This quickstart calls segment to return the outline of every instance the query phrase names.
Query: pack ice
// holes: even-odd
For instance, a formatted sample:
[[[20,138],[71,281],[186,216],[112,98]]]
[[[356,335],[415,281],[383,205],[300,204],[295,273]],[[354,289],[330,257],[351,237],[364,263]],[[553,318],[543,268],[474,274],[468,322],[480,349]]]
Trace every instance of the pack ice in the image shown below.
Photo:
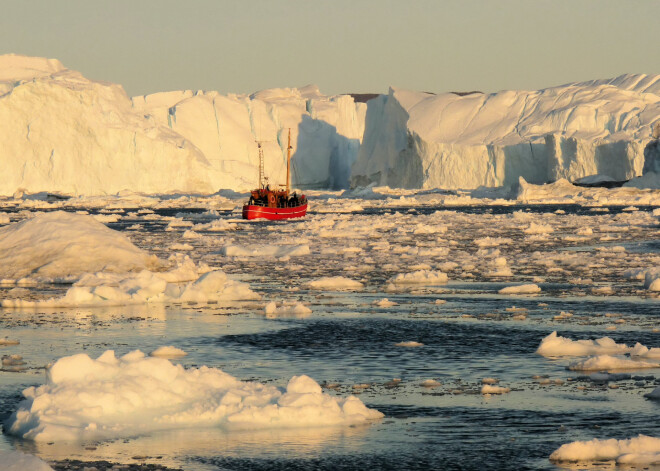
[[[323,393],[321,387],[310,377],[303,375],[291,377],[285,389],[255,382],[244,382],[216,368],[203,367],[186,369],[163,358],[146,357],[139,349],[117,358],[111,349],[94,360],[84,353],[62,358],[48,368],[46,382],[43,386],[26,388],[23,392],[25,399],[6,422],[5,429],[8,433],[36,441],[66,441],[133,436],[160,430],[209,427],[219,427],[230,430],[243,429],[257,430],[262,429],[355,425],[383,417],[377,410],[369,409],[355,396],[340,398]]]
[[[197,265],[188,257],[174,256],[168,261],[163,261],[132,244],[124,235],[107,227],[92,216],[57,211],[49,213],[42,213],[24,221],[0,228],[0,280],[5,284],[30,284],[36,281],[54,281],[75,282],[63,297],[35,301],[12,298],[2,300],[1,305],[6,308],[119,305],[165,302],[189,302],[204,303],[231,300],[259,299],[259,295],[251,290],[247,284],[233,280],[220,270],[212,270],[203,264]]]

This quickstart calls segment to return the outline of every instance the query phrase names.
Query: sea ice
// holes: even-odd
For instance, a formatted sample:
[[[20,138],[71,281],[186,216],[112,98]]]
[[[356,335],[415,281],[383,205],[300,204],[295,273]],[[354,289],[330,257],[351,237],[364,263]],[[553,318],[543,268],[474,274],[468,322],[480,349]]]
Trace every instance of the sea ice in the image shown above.
[[[510,286],[503,288],[498,291],[499,294],[533,294],[541,292],[541,288],[535,284],[524,284],[520,285]]]
[[[310,308],[299,302],[284,302],[279,305],[274,301],[267,303],[263,310],[267,318],[275,318],[285,316],[290,316],[300,318],[308,317],[313,312]]]
[[[186,352],[176,347],[172,346],[162,346],[153,351],[149,355],[153,357],[170,358],[176,358],[186,356],[187,354]]]
[[[321,290],[361,290],[364,286],[361,282],[340,276],[336,276],[334,277],[325,277],[307,282],[304,286],[310,289]]]
[[[177,269],[167,272],[153,272],[145,270],[134,274],[95,273],[87,275],[73,285],[63,297],[35,301],[16,299],[2,299],[2,306],[6,308],[24,308],[81,306],[113,306],[134,304],[170,302],[175,303],[186,303],[190,302],[204,304],[212,302],[259,299],[259,295],[250,289],[246,283],[229,279],[225,273],[219,270],[212,271],[199,275],[197,279],[184,284],[179,282]]]
[[[279,258],[294,256],[301,256],[310,254],[310,250],[308,245],[258,245],[246,247],[235,245],[229,245],[221,248],[221,254],[232,257],[265,257],[263,256]]]
[[[609,337],[604,337],[594,340],[572,340],[564,337],[558,336],[556,330],[542,340],[536,352],[541,355],[548,357],[569,356],[585,356],[607,354],[621,354],[630,353],[632,349],[624,344],[618,344]]]
[[[110,229],[90,216],[60,211],[37,214],[32,218],[0,228],[0,279],[17,280],[27,277],[38,279],[74,281],[85,273],[102,271],[116,273],[122,273],[147,269],[152,270],[161,268],[163,264],[158,258],[140,249],[133,244],[121,233]]]
[[[484,384],[481,389],[481,394],[485,395],[486,394],[505,394],[510,392],[510,388],[509,388],[498,386],[488,384]]]
[[[608,355],[599,355],[588,359],[574,362],[570,364],[567,369],[577,371],[589,371],[612,370],[631,370],[649,368],[660,368],[660,363],[655,363],[615,357]]]
[[[243,382],[216,368],[203,367],[186,369],[163,358],[147,357],[137,349],[117,359],[110,349],[95,360],[83,353],[62,358],[49,367],[45,385],[24,389],[24,399],[5,424],[5,432],[27,439],[38,441],[68,441],[131,436],[162,430],[209,427],[220,427],[226,430],[333,426],[362,424],[384,416],[380,412],[368,408],[356,397],[339,398],[325,394],[314,380],[304,375],[292,377],[285,389],[255,382]]]
[[[553,452],[550,456],[551,461],[592,461],[611,460],[620,463],[655,463],[660,462],[660,438],[651,437],[640,434],[636,437],[622,440],[612,439],[595,439],[588,441],[577,441],[565,444]]]
[[[426,285],[435,285],[448,283],[448,275],[440,271],[424,270],[419,270],[411,273],[401,273],[396,275],[389,280],[390,283],[401,285],[411,284]]]

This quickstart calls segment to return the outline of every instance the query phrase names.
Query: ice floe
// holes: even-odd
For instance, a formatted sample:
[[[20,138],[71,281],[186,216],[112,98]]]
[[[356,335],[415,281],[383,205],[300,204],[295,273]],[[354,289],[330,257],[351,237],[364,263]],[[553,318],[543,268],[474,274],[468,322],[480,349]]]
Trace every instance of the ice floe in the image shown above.
[[[641,435],[630,439],[595,439],[587,441],[577,441],[565,444],[553,452],[550,456],[551,461],[597,461],[610,460],[619,463],[660,463],[660,438]]]
[[[256,245],[247,247],[234,245],[229,245],[221,248],[221,254],[232,257],[271,257],[280,258],[289,256],[301,256],[310,254],[310,250],[308,245]]]
[[[149,355],[153,357],[170,358],[176,358],[186,356],[187,354],[186,352],[176,347],[172,346],[162,346],[153,351]]]
[[[272,318],[287,316],[299,318],[307,317],[313,312],[310,308],[299,302],[284,302],[279,304],[274,301],[267,303],[264,308],[264,312],[267,317]]]
[[[568,370],[581,371],[620,370],[630,370],[650,368],[660,368],[660,363],[643,361],[624,358],[620,358],[609,355],[600,355],[587,359],[574,362],[568,365]]]
[[[608,337],[604,337],[594,340],[572,340],[564,337],[558,336],[556,330],[543,339],[535,353],[548,357],[569,356],[583,356],[607,354],[622,354],[631,352],[631,348],[624,344],[618,344],[612,339]]]
[[[145,270],[134,274],[99,273],[86,275],[68,289],[64,297],[41,300],[6,299],[2,300],[2,308],[75,307],[109,306],[150,303],[215,303],[223,301],[259,299],[260,295],[251,290],[248,284],[230,279],[223,271],[216,270],[201,274],[196,280],[182,284],[173,274],[177,274],[176,269],[169,272],[153,272]]]
[[[304,286],[310,289],[321,290],[358,290],[362,289],[364,285],[361,282],[340,276],[335,276],[333,277],[325,277],[307,282]]]
[[[354,396],[343,398],[326,395],[314,380],[304,375],[292,377],[284,390],[271,385],[242,381],[216,368],[203,367],[186,369],[163,358],[147,357],[137,349],[117,359],[110,349],[95,360],[84,353],[62,358],[48,368],[46,382],[43,386],[26,388],[23,392],[24,399],[5,424],[6,433],[37,441],[73,441],[87,439],[134,436],[155,431],[196,427],[220,427],[228,430],[334,426],[359,424],[383,417],[380,412],[368,408]]]
[[[397,285],[415,284],[422,285],[435,285],[448,283],[448,275],[440,271],[424,270],[419,270],[411,273],[401,273],[396,275],[388,281]]]
[[[499,294],[533,294],[541,292],[541,288],[535,284],[524,284],[520,285],[510,286],[503,288],[498,291]]]
[[[60,211],[37,214],[32,218],[0,228],[0,279],[17,281],[24,278],[66,281],[76,281],[82,274],[101,271],[119,273],[134,271],[159,269],[164,265],[158,258],[137,247],[121,233],[110,229],[90,216]]]

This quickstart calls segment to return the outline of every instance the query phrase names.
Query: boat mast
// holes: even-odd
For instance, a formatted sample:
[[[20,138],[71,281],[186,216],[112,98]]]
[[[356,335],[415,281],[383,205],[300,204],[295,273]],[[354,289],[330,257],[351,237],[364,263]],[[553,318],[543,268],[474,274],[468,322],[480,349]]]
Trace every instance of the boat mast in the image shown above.
[[[292,150],[291,141],[291,130],[289,127],[288,137],[287,158],[287,167],[286,184],[286,188],[287,196],[290,192],[290,170],[291,148]]]
[[[261,141],[256,141],[258,146],[259,166],[259,187],[261,188],[265,188],[264,167],[264,161],[263,150],[262,146]]]

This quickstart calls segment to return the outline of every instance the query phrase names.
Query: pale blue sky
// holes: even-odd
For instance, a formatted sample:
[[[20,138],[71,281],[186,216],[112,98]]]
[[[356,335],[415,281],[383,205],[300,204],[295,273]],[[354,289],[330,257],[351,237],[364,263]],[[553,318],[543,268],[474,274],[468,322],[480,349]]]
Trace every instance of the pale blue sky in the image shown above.
[[[132,95],[179,89],[200,89],[244,93],[275,87],[293,87],[316,83],[324,93],[364,92],[385,93],[390,85],[409,89],[435,92],[480,90],[488,92],[504,89],[537,89],[569,82],[618,76],[623,73],[660,73],[659,35],[660,1],[654,0],[397,0],[179,0],[11,0],[0,0],[0,51],[55,58],[88,77],[120,83]]]

